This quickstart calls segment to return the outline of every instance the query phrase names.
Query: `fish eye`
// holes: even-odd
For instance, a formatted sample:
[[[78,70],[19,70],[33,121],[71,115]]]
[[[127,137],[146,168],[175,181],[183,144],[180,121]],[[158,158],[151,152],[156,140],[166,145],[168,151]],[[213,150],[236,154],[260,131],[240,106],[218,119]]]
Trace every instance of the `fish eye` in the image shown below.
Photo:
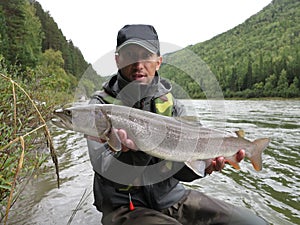
[[[71,110],[65,110],[65,114],[68,116],[71,116],[72,115]]]

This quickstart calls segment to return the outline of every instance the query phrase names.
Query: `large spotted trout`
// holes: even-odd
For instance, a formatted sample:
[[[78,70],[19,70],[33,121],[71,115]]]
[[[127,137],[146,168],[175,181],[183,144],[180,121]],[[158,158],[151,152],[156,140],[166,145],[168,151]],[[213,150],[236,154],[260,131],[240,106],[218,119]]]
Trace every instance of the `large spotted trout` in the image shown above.
[[[150,155],[160,158],[173,161],[190,162],[215,158],[219,156],[223,156],[236,168],[240,168],[234,156],[240,149],[244,149],[254,168],[258,171],[262,169],[262,153],[266,148],[270,142],[270,138],[263,138],[252,141],[247,140],[243,136],[206,127],[186,122],[182,119],[160,115],[154,113],[124,106],[108,104],[92,104],[88,105],[78,106],[55,110],[54,113],[55,118],[51,121],[59,127],[78,132],[91,136],[98,137],[107,141],[110,147],[115,151],[120,151],[122,146],[119,138],[114,129],[123,129],[127,132],[128,138],[132,139],[138,148]]]

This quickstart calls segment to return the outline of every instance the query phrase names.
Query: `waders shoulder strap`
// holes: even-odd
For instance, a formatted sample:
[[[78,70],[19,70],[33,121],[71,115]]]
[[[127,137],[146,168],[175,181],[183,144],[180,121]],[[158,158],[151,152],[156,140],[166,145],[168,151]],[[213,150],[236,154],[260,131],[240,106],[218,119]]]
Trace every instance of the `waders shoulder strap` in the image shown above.
[[[102,98],[105,103],[110,104],[122,105],[122,102],[119,100],[111,96],[104,91],[98,91],[94,96]]]
[[[172,116],[173,108],[174,105],[173,96],[171,93],[167,93],[167,94],[161,96],[155,99],[155,105],[156,113],[167,116]],[[111,104],[122,105],[122,102],[119,100],[111,96],[104,91],[100,91],[96,93],[97,97],[101,97],[106,103]]]
[[[172,116],[173,108],[174,103],[172,94],[170,93],[165,94],[167,95],[163,95],[158,98],[155,99],[155,102],[156,112],[159,114],[167,116]]]

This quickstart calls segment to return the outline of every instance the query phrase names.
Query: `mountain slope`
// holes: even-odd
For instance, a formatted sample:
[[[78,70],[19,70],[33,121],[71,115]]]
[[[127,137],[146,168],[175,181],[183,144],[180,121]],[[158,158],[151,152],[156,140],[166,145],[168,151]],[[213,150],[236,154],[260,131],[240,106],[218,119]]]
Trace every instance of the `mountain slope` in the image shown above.
[[[255,97],[268,96],[291,97],[300,96],[299,86],[300,72],[300,1],[296,0],[273,0],[271,3],[258,13],[254,15],[244,22],[236,27],[209,40],[186,48],[197,54],[210,68],[215,75],[226,97]],[[178,78],[180,71],[176,71],[166,64],[162,69],[162,75],[172,80],[172,79],[181,86],[181,82]],[[203,93],[199,95],[200,89],[196,90],[197,85],[189,85],[188,91],[191,97],[204,97]],[[182,53],[175,52],[172,57],[176,57],[176,54],[182,57]],[[196,67],[190,61],[189,66]],[[191,78],[184,78],[186,80]]]

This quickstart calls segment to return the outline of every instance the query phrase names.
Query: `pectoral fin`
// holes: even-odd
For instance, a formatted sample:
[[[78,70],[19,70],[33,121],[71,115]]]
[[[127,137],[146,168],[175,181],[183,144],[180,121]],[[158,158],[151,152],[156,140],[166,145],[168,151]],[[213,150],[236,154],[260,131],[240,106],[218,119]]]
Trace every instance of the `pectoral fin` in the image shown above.
[[[202,177],[206,176],[205,175],[205,169],[206,165],[205,161],[195,160],[197,161],[191,161],[185,162],[185,165],[190,168],[193,172]]]
[[[121,141],[118,135],[115,130],[116,129],[111,129],[111,131],[107,134],[107,138],[108,138],[107,142],[111,148],[115,151],[121,151],[122,147]]]

